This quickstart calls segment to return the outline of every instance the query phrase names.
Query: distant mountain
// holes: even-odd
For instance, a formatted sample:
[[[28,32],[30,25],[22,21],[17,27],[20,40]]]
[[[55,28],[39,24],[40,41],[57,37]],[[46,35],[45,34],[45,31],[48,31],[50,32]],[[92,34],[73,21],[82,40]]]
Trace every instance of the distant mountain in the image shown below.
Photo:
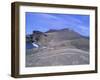
[[[60,30],[51,29],[49,30],[45,33],[56,32]]]

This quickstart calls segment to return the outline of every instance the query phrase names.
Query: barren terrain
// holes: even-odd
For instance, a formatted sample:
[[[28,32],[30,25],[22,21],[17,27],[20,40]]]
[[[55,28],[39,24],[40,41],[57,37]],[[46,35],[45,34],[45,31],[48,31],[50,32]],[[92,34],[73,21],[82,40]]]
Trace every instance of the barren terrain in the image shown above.
[[[39,42],[37,43],[41,45],[40,46],[39,48],[26,49],[26,67],[44,66],[54,66],[69,65],[80,65],[89,64],[89,38],[82,36],[77,33],[70,30],[64,29],[62,30],[54,31],[50,31],[46,32],[47,36],[48,37],[41,36]]]

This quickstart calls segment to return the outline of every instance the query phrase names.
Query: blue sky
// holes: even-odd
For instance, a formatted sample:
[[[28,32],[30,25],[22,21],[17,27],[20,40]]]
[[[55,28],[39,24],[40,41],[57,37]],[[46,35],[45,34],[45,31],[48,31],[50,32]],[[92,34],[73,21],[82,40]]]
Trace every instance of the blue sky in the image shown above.
[[[90,28],[90,17],[89,15],[85,15],[71,14],[60,14],[56,13],[58,14],[52,13],[38,13],[30,12],[26,12],[26,34],[31,34],[33,30],[37,30],[40,31],[45,32],[51,29],[55,29],[57,30],[65,28],[68,28],[75,31],[76,32],[82,35],[83,36],[89,36]]]

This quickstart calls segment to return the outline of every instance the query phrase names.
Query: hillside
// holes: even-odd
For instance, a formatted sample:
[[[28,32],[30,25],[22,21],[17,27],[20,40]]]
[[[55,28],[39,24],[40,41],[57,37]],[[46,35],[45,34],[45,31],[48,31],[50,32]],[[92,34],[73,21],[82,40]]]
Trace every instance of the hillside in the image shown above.
[[[35,47],[28,49],[26,49],[26,67],[43,66],[48,66],[65,65],[76,65],[85,64],[89,64],[89,38],[87,37],[82,36],[76,32],[73,31],[68,29],[62,29],[60,30],[50,30],[44,33],[39,32],[34,34],[32,38],[31,37],[31,41],[34,43],[37,43],[39,46],[39,48],[33,48]],[[29,42],[29,39],[28,40]]]

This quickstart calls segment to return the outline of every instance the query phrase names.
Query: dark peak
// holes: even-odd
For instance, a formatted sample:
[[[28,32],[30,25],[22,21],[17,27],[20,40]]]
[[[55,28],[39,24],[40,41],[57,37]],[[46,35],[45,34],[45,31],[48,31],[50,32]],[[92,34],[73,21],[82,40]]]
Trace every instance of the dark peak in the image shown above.
[[[54,32],[59,31],[55,29],[51,29],[49,30],[45,33]]]
[[[33,31],[33,34],[40,34],[44,32],[38,31]]]
[[[74,31],[68,28],[63,28],[65,29],[61,29],[61,31],[69,31],[73,32]]]
[[[38,31],[33,31],[33,34],[31,35],[42,35],[47,36],[44,32]]]
[[[27,33],[26,38],[28,38],[32,37],[32,34],[28,34]]]
[[[91,38],[88,36],[81,36],[84,38],[89,40]]]

